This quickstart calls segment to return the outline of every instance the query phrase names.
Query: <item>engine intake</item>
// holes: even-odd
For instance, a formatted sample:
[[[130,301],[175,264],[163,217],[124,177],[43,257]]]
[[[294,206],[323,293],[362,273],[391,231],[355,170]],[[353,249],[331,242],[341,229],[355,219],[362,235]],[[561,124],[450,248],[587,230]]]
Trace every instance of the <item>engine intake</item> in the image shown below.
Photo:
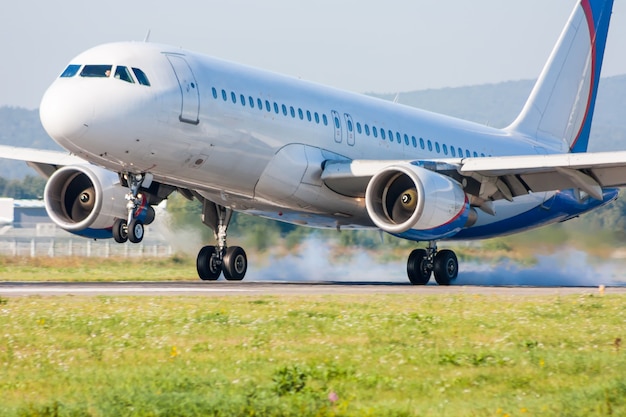
[[[127,214],[125,197],[127,190],[119,184],[119,179],[117,174],[98,167],[86,165],[62,167],[51,176],[46,185],[44,192],[45,207],[51,219],[60,227],[70,232],[85,235],[84,231],[90,229],[97,230],[110,229],[116,218],[126,218]]]
[[[470,207],[465,193],[459,183],[448,177],[411,164],[388,166],[372,177],[366,190],[366,207],[369,215],[375,225],[386,232],[401,236],[409,232],[410,237],[421,240],[439,239],[449,237],[470,224],[475,218],[475,213]],[[424,232],[426,233],[413,233],[413,231]]]

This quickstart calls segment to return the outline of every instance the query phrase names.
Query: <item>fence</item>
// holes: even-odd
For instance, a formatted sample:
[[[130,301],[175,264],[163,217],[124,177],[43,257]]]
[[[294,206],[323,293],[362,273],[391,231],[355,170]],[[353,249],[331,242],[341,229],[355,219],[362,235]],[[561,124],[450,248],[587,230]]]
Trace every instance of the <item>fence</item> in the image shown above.
[[[49,224],[35,227],[15,228],[8,226],[0,229],[0,255],[9,256],[34,257],[61,257],[65,256],[86,257],[167,257],[173,254],[174,250],[158,232],[146,228],[146,239],[138,244],[129,243],[119,244],[112,239],[96,240],[82,238],[68,233]]]

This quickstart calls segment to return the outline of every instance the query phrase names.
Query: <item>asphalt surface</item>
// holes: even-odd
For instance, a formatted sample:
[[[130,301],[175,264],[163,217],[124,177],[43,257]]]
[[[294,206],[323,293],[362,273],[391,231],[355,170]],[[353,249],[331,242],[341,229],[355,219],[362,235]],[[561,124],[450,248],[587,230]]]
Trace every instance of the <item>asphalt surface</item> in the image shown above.
[[[526,296],[537,295],[598,294],[602,292],[606,294],[626,293],[626,286],[610,287],[558,287],[508,286],[454,286],[444,287],[435,285],[421,286],[413,286],[407,283],[367,282],[342,282],[326,281],[302,283],[276,282],[259,282],[251,281],[235,282],[219,281],[213,282],[189,281],[187,282],[84,282],[78,283],[56,282],[0,282],[0,296],[6,297],[25,296],[56,296],[71,295],[104,296],[118,295],[125,296],[169,296],[186,295],[209,296],[274,295],[386,294],[414,294],[418,295],[459,294]]]

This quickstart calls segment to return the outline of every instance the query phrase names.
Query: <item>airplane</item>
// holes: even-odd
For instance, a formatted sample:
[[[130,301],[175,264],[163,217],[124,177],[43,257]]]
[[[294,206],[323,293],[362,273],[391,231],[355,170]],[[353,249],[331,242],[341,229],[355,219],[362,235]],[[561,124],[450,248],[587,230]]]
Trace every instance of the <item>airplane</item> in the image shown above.
[[[586,153],[612,8],[613,0],[578,0],[520,115],[502,130],[241,65],[170,46],[145,42],[123,42],[99,45],[74,57],[45,93],[40,104],[40,119],[47,133],[69,153],[0,146],[0,157],[23,160],[48,179],[44,194],[46,209],[52,220],[63,229],[85,237],[137,243],[144,238],[144,226],[154,221],[155,207],[174,192],[203,203],[202,222],[213,230],[217,244],[201,247],[197,257],[197,272],[201,280],[243,280],[249,264],[244,248],[227,245],[228,226],[234,211],[309,227],[341,229],[376,229],[401,238],[429,244],[427,248],[413,250],[407,260],[407,276],[412,285],[426,285],[433,275],[438,285],[450,285],[457,278],[459,267],[454,251],[437,247],[439,241],[483,239],[519,232],[572,218],[613,201],[626,182],[626,152]]]

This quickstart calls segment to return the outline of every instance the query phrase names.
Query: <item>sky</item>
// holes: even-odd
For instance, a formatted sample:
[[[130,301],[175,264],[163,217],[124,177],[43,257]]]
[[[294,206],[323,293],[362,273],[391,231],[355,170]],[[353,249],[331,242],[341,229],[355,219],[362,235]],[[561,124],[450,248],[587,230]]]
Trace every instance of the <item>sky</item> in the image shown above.
[[[0,50],[3,56],[0,67],[0,106],[14,106],[35,109],[47,87],[60,73],[72,57],[89,48],[106,42],[131,40],[142,41],[150,29],[150,41],[167,44],[357,92],[391,93],[537,78],[575,3],[575,0],[412,0],[318,0],[305,2],[294,0],[176,0],[111,0],[96,2],[65,0],[61,2],[42,0],[20,0],[3,4],[0,20]],[[626,74],[626,4],[615,1],[602,76]]]

